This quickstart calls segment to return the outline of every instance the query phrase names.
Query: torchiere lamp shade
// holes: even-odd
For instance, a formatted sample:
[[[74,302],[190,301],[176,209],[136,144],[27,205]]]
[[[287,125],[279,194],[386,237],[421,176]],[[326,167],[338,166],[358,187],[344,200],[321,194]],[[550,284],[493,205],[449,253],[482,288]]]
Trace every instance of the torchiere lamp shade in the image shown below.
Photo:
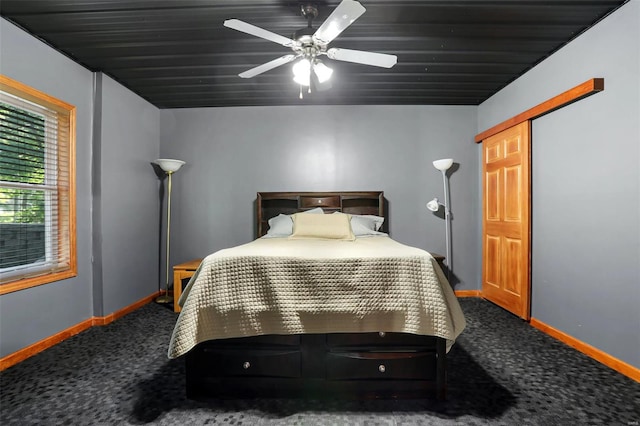
[[[154,161],[162,168],[162,170],[168,173],[172,173],[178,171],[185,163],[184,161],[172,159],[158,159]]]
[[[435,168],[441,171],[447,170],[451,167],[453,163],[453,159],[449,158],[450,159],[442,159],[433,161],[433,164]]]

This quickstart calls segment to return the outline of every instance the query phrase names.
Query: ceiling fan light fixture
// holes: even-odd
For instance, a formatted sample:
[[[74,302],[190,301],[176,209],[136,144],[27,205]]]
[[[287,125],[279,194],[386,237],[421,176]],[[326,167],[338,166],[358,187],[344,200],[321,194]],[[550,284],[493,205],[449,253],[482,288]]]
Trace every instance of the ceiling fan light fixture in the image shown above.
[[[316,61],[313,68],[315,74],[316,74],[319,83],[324,83],[330,79],[334,70],[328,67],[320,61]]]
[[[304,58],[294,64],[292,68],[294,76],[293,80],[302,86],[310,86],[310,76],[311,62],[306,58]]]

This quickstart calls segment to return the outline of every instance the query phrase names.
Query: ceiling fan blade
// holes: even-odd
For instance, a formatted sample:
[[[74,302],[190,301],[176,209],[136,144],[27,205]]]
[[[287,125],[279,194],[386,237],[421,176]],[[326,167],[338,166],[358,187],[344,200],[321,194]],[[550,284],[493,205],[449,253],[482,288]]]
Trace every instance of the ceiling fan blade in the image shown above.
[[[238,75],[242,78],[251,78],[255,76],[290,62],[296,58],[296,55],[288,54],[290,55],[285,55],[276,59],[256,67],[241,73]]]
[[[381,67],[390,68],[394,66],[397,62],[397,57],[393,55],[384,54],[364,51],[336,48],[332,48],[327,51],[327,56],[332,59],[343,61],[363,64]]]
[[[344,30],[354,22],[359,17],[367,10],[357,1],[353,0],[343,0],[331,14],[316,31],[313,36],[314,41],[320,44],[328,44],[333,40]]]
[[[290,48],[296,42],[291,39],[266,30],[261,28],[237,19],[224,20],[224,26],[233,29],[271,41]]]

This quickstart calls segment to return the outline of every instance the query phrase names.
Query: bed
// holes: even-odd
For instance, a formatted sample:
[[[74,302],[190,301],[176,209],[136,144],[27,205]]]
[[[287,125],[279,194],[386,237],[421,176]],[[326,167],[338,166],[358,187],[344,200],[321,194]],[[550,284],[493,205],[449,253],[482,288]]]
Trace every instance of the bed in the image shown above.
[[[186,364],[186,390],[188,398],[281,397],[402,398],[430,397],[446,398],[446,355],[465,325],[464,317],[453,291],[434,257],[422,250],[401,244],[388,236],[383,191],[365,192],[259,192],[256,201],[256,240],[211,254],[205,258],[187,285],[180,300],[182,308],[172,335],[168,353],[170,358],[184,357]]]

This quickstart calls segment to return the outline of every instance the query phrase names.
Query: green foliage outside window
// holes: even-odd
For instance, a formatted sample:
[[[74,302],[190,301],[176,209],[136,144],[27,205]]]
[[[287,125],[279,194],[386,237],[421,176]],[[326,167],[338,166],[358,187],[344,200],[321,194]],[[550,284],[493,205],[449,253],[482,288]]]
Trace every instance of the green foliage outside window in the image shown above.
[[[45,184],[45,121],[42,116],[4,103],[0,103],[0,181],[31,184]],[[0,182],[0,223],[44,223],[45,217],[45,191],[3,187]]]

